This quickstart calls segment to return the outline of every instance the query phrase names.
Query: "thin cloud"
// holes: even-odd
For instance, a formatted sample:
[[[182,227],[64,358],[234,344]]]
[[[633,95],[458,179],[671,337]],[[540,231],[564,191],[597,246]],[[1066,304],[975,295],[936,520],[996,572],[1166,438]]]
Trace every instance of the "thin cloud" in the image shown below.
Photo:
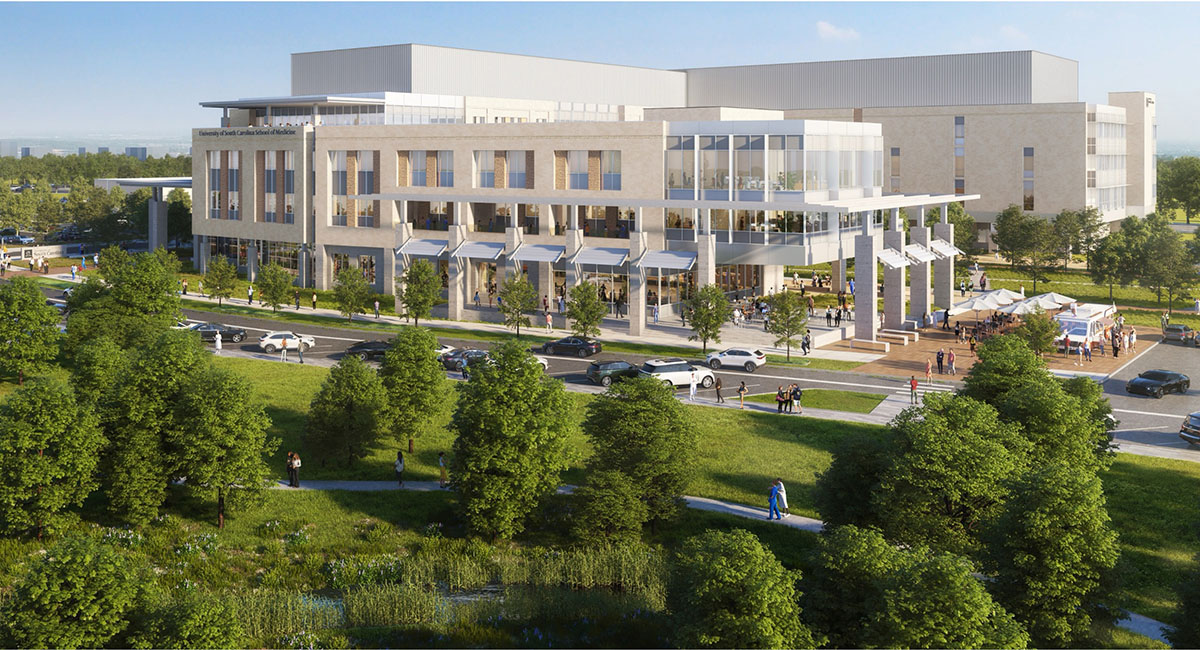
[[[1029,39],[1028,35],[1013,25],[1002,25],[999,30],[1000,35],[1003,40],[1022,42],[1030,40]]]
[[[819,38],[823,40],[842,41],[856,40],[860,38],[860,34],[853,28],[842,28],[825,21],[818,21],[816,26]]]

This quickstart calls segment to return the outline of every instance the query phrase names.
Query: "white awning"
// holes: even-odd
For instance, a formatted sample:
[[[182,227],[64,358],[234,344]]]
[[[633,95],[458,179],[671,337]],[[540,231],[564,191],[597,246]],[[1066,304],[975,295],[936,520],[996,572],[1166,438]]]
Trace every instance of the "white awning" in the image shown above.
[[[584,264],[602,266],[622,266],[628,261],[628,249],[620,248],[586,247],[579,251],[570,262],[579,265]]]
[[[463,243],[451,253],[451,257],[460,258],[482,259],[494,261],[504,252],[505,244],[500,242],[468,241]]]
[[[880,250],[877,257],[886,267],[893,269],[902,268],[909,265],[908,259],[902,254],[894,249],[889,248],[885,248]]]
[[[658,250],[646,252],[640,260],[640,267],[645,268],[654,268],[676,270],[690,270],[694,267],[697,257],[697,252]]]
[[[938,257],[925,247],[920,244],[909,244],[904,247],[904,252],[914,261],[918,263],[926,263],[935,261]]]
[[[414,239],[407,240],[399,249],[399,253],[403,255],[412,255],[436,257],[440,257],[446,250],[448,246],[448,240],[422,239]]]
[[[933,239],[930,243],[930,249],[936,254],[943,258],[965,254],[961,250],[957,248],[952,244],[943,239]]]
[[[565,253],[565,247],[561,246],[538,244],[524,244],[509,258],[515,261],[542,263],[555,263],[559,261]]]

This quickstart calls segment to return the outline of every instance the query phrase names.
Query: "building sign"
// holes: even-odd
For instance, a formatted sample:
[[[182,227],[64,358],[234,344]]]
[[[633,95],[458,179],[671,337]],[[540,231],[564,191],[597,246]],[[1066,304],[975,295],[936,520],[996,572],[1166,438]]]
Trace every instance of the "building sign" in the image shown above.
[[[275,135],[296,135],[299,131],[294,128],[260,127],[248,128],[226,128],[214,130],[201,130],[197,131],[197,136],[252,136]]]

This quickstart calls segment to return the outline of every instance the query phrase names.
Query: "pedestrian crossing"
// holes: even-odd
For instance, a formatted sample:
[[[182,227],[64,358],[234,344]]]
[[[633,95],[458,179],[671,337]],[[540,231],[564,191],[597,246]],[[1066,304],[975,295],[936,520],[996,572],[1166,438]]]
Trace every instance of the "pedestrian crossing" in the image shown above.
[[[952,393],[958,389],[952,386],[938,385],[939,384],[932,385],[920,384],[917,390],[918,394],[929,393]],[[910,392],[910,388],[906,386],[892,391],[896,394],[908,395]]]

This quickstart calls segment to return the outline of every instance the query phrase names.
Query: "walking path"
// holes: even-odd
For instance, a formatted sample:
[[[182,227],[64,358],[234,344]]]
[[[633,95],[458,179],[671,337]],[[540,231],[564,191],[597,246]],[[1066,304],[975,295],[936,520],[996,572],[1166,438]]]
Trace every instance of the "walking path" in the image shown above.
[[[407,481],[402,488],[394,481],[301,481],[299,490],[336,490],[370,492],[403,490],[429,492],[442,490],[436,481]],[[723,514],[748,519],[766,519],[767,509],[694,496],[683,496],[688,508]],[[1129,618],[1117,621],[1117,626],[1170,645],[1163,633],[1171,626],[1132,612],[1126,612]],[[819,520],[798,515],[791,515],[783,519],[777,520],[775,524],[802,531],[820,533],[825,525]],[[570,494],[575,486],[566,485],[558,488],[558,494]],[[273,488],[285,490],[290,487],[282,479]]]

